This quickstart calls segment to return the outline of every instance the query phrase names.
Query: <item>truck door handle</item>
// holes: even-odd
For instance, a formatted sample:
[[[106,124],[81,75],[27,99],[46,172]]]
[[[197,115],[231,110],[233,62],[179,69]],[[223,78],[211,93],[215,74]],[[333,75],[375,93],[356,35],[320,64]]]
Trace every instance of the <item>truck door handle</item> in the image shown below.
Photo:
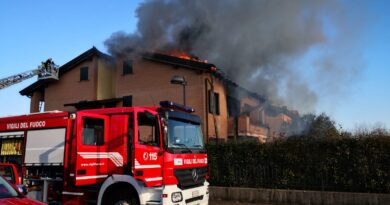
[[[80,170],[77,170],[77,174],[80,175],[85,175],[86,174],[86,170],[84,169]]]
[[[161,151],[158,151],[158,156],[159,156],[163,155],[163,151],[159,150]]]

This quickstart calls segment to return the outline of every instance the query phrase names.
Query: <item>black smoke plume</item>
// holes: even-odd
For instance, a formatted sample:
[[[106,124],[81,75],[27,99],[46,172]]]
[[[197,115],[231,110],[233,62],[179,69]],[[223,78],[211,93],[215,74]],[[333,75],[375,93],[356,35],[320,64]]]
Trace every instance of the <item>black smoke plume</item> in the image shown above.
[[[136,12],[138,19],[137,30],[133,33],[116,32],[105,43],[110,53],[117,57],[141,51],[174,50],[183,50],[202,59],[207,59],[230,76],[239,84],[264,96],[277,104],[284,104],[302,111],[313,111],[320,96],[337,96],[344,91],[359,72],[360,68],[360,61],[356,60],[357,35],[362,28],[361,23],[353,23],[357,14],[359,1],[325,0],[197,0],[147,0],[140,4]]]

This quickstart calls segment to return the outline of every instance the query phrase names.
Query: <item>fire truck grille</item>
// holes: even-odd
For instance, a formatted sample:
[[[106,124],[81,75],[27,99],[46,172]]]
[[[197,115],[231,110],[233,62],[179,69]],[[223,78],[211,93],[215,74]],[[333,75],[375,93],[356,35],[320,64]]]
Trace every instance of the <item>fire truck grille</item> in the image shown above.
[[[200,167],[200,168],[180,169],[176,169],[174,170],[174,174],[178,181],[178,187],[182,189],[187,189],[202,186],[205,181],[207,171],[207,167]]]

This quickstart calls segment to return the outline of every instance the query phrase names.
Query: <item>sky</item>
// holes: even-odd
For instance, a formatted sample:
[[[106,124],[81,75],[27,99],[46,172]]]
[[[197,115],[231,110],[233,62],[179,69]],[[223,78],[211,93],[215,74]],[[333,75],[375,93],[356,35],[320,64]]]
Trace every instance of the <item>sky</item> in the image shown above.
[[[108,52],[103,42],[110,37],[112,33],[119,31],[131,32],[135,30],[137,21],[135,10],[142,0],[118,0],[114,1],[102,0],[88,0],[78,1],[74,0],[60,1],[43,0],[39,1],[15,0],[2,0],[0,4],[0,79],[15,74],[34,69],[43,61],[50,57],[59,65],[64,64],[93,46],[104,52]],[[388,47],[390,39],[390,1],[382,0],[367,1],[368,8],[365,10],[370,13],[367,29],[362,29],[360,51],[365,67],[352,85],[342,96],[324,99],[319,98],[316,113],[326,113],[339,125],[344,129],[352,131],[358,127],[365,126],[369,127],[381,125],[390,128],[390,110],[389,106],[390,98],[390,53]],[[29,112],[29,98],[20,95],[19,91],[36,81],[36,77],[0,91],[0,116],[15,115]]]

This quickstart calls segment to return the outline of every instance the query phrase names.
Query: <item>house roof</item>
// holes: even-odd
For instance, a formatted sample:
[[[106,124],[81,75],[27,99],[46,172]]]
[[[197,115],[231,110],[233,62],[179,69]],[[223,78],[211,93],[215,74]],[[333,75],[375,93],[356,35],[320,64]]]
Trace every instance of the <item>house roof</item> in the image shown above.
[[[229,76],[218,69],[217,72],[213,72],[216,67],[214,64],[207,63],[199,61],[181,58],[169,55],[158,53],[144,53],[140,55],[144,59],[152,61],[157,62],[168,64],[179,67],[205,72],[212,72],[214,76],[218,77],[222,80],[228,85],[230,89],[233,88],[237,91],[242,92],[251,97],[258,99],[259,101],[263,101],[266,99],[262,96],[243,87],[234,82]],[[100,51],[95,47],[91,48],[70,61],[63,65],[59,69],[59,77],[71,70],[78,65],[83,62],[96,56],[112,61],[115,59],[111,56]],[[43,79],[37,81],[20,91],[20,94],[29,96],[35,91],[42,88],[55,80]],[[230,94],[233,96],[234,94]]]
[[[145,53],[141,56],[145,59],[157,62],[164,63],[180,67],[196,70],[210,72],[213,68],[217,67],[213,64],[192,60],[177,57],[158,53]]]
[[[75,67],[86,60],[90,59],[94,56],[96,56],[109,60],[113,60],[113,57],[110,56],[99,51],[96,47],[92,47],[92,48],[86,51],[70,61],[63,65],[59,68],[59,77]],[[30,95],[35,91],[42,88],[43,87],[49,83],[53,82],[53,80],[43,79],[41,79],[28,86],[19,92],[22,95]]]
[[[229,91],[227,94],[229,97],[236,98],[240,95],[236,92],[240,92],[242,95],[242,93],[248,96],[256,99],[260,101],[260,102],[264,102],[266,101],[266,97],[255,92],[253,92],[241,86],[231,79],[230,76],[223,72],[222,70],[218,69],[216,73],[214,75],[218,78],[222,80],[227,84]]]
[[[153,61],[163,63],[195,70],[210,72],[215,66],[215,65],[207,63],[190,60],[172,56],[162,54],[158,53],[145,53],[140,55],[142,58]],[[59,68],[59,77],[67,72],[72,69],[79,64],[93,57],[93,56],[97,56],[111,61],[111,60],[115,59],[112,56],[105,54],[94,47],[81,54]],[[20,91],[20,95],[30,95],[35,91],[42,88],[49,83],[54,81],[50,80],[44,79],[37,81]]]

